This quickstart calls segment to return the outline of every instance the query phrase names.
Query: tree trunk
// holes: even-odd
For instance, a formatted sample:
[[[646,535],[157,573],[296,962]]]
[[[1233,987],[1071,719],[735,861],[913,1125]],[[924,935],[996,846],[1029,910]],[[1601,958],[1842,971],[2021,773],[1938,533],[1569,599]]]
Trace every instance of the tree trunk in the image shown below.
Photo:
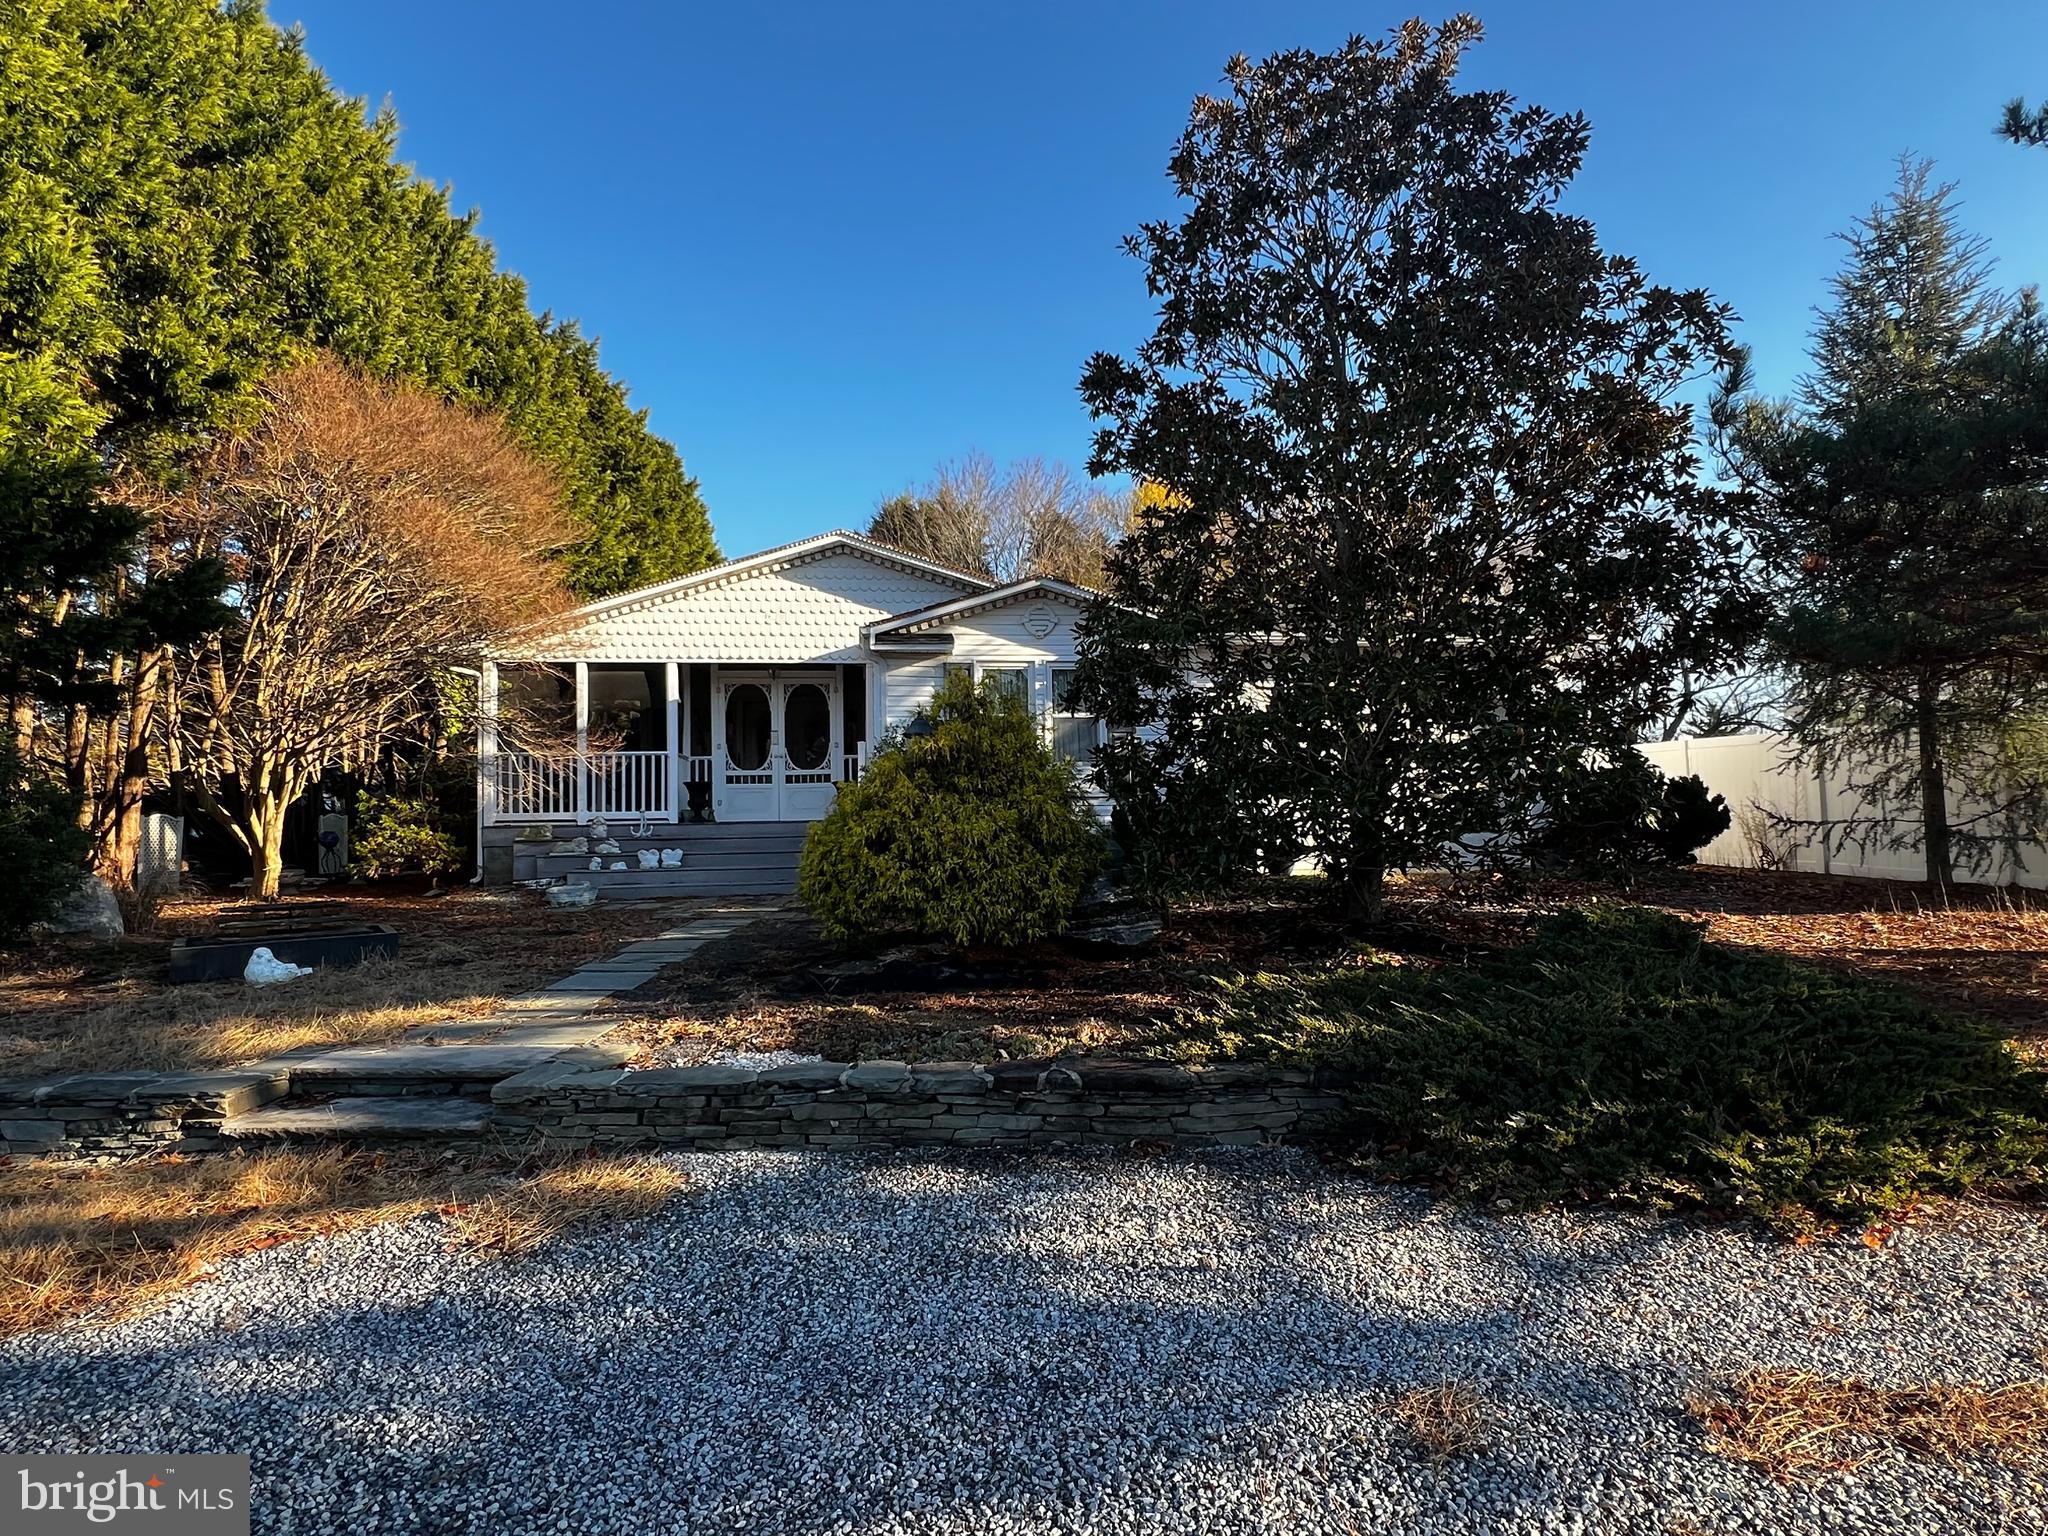
[[[1342,871],[1340,896],[1347,922],[1355,926],[1367,926],[1378,923],[1384,913],[1385,869],[1383,865],[1347,864]]]
[[[247,813],[251,846],[252,869],[251,900],[274,901],[279,897],[282,868],[282,847],[288,802],[279,803],[271,796],[265,795],[250,804]]]
[[[37,718],[34,698],[24,691],[13,698],[10,705],[11,732],[14,750],[23,765],[30,765],[35,761]]]
[[[1923,677],[1919,685],[1916,714],[1919,755],[1919,777],[1926,876],[1927,882],[1944,888],[1952,881],[1952,841],[1946,801],[1946,781],[1941,759],[1938,714],[1938,684],[1932,677]]]
[[[104,858],[106,871],[117,883],[134,884],[140,847],[143,804],[150,781],[150,738],[153,733],[163,665],[163,652],[151,650],[137,657],[125,737],[108,791],[112,801],[110,839]]]

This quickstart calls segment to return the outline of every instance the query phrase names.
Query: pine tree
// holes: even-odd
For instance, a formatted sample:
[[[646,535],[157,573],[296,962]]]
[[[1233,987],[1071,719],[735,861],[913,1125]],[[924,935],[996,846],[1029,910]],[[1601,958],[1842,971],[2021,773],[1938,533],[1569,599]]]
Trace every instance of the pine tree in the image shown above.
[[[2048,146],[2048,102],[2030,110],[2023,98],[2016,98],[2007,103],[1999,127],[1999,134],[2011,142],[2026,147]]]
[[[1748,397],[1746,369],[1737,371],[1713,408],[1728,467],[1752,494],[1749,532],[1777,593],[1771,647],[1792,681],[1786,728],[1803,755],[1842,774],[1863,805],[1825,830],[1840,842],[1900,849],[1920,841],[1930,882],[1989,868],[1998,849],[2039,835],[2048,786],[2014,749],[2016,727],[2048,707],[2048,334],[2031,291],[2008,295],[1994,287],[1985,244],[1960,227],[1952,186],[1935,183],[1926,162],[1902,161],[1895,190],[1843,236],[1849,253],[1814,332],[1811,371],[1790,403]]]

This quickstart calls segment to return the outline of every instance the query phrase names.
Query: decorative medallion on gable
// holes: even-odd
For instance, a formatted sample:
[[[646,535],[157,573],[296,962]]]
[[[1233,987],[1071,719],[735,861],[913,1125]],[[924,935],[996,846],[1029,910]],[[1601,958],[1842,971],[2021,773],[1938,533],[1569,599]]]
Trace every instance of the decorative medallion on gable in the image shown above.
[[[1032,604],[1025,612],[1022,621],[1024,629],[1035,638],[1042,640],[1051,634],[1058,625],[1058,617],[1051,607],[1043,603]]]

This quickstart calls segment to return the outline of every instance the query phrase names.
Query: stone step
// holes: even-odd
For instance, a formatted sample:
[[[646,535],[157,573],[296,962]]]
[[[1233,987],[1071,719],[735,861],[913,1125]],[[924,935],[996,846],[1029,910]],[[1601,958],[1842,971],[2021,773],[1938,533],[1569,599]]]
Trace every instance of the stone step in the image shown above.
[[[711,871],[671,870],[581,871],[568,874],[569,881],[589,884],[607,900],[664,899],[700,896],[787,895],[795,892],[797,879],[794,863],[781,870],[746,870],[730,873]]]
[[[389,1045],[343,1048],[295,1064],[290,1075],[294,1093],[313,1092],[375,1097],[392,1093],[425,1096],[486,1092],[491,1084],[534,1067],[564,1050],[584,1045],[605,1026],[565,1019],[561,1024],[524,1023],[504,1039],[467,1044],[434,1045],[406,1039]],[[559,993],[568,1006],[582,1007],[623,986],[627,977],[591,979],[576,991]]]
[[[731,846],[712,852],[686,849],[682,864],[643,868],[633,852],[610,854],[570,854],[560,853],[541,855],[533,861],[541,874],[570,874],[586,869],[593,856],[607,863],[625,862],[631,872],[648,873],[690,870],[733,872],[755,869],[795,868],[802,850],[795,848],[761,848]]]
[[[628,850],[640,847],[681,847],[693,850],[714,850],[725,844],[800,845],[810,830],[811,822],[762,822],[756,823],[681,824],[673,827],[658,823],[644,838],[617,826],[609,830],[609,837]],[[545,853],[565,842],[589,835],[577,829],[561,828],[552,842],[513,842],[515,850]]]
[[[479,1138],[491,1128],[492,1111],[489,1102],[473,1098],[444,1095],[340,1097],[323,1103],[308,1104],[287,1100],[224,1120],[220,1135],[244,1142],[276,1141],[285,1142],[342,1140],[391,1141]]]

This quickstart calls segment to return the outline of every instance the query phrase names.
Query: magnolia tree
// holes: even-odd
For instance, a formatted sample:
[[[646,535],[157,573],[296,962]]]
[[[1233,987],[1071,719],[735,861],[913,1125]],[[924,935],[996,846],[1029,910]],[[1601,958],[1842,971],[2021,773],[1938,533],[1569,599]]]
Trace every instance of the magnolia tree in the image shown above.
[[[1083,688],[1113,720],[1157,726],[1109,745],[1103,764],[1138,852],[1185,874],[1224,872],[1315,851],[1355,916],[1376,914],[1388,870],[1438,862],[1452,839],[1515,827],[1565,774],[1620,751],[1669,706],[1676,679],[1724,668],[1741,638],[1735,542],[1699,473],[1690,411],[1676,391],[1729,357],[1725,310],[1704,293],[1658,287],[1559,205],[1588,143],[1586,121],[1453,84],[1479,24],[1463,16],[1436,28],[1410,21],[1386,40],[1230,63],[1227,95],[1198,100],[1169,168],[1185,210],[1130,239],[1158,305],[1158,327],[1133,358],[1094,356],[1081,387],[1100,428],[1090,469],[1159,485],[1108,562],[1111,592],[1085,623]]]
[[[323,359],[295,368],[265,386],[262,423],[249,434],[222,441],[202,459],[180,495],[160,508],[167,535],[185,552],[226,566],[231,619],[221,630],[174,658],[169,756],[180,783],[250,854],[259,899],[277,893],[286,812],[328,767],[366,767],[386,745],[413,732],[433,706],[436,672],[477,658],[485,644],[549,618],[569,601],[547,556],[572,538],[554,477],[512,441],[498,421],[420,393],[389,389]]]

